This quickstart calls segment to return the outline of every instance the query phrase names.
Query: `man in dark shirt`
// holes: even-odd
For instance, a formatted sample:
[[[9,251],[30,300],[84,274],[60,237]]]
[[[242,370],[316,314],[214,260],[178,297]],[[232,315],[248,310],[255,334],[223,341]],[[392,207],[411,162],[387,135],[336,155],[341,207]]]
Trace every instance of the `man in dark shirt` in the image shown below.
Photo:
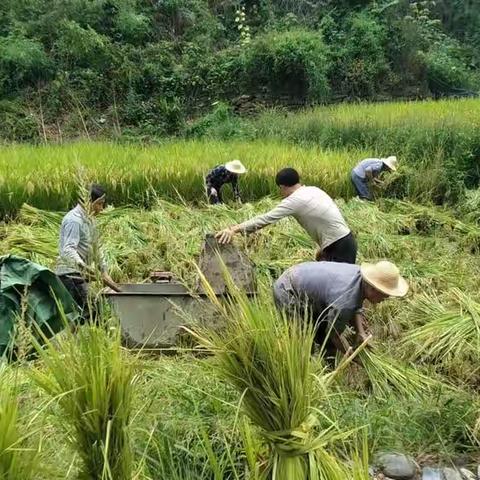
[[[246,170],[242,163],[238,160],[232,160],[234,161],[228,162],[224,165],[219,165],[213,168],[206,176],[205,181],[209,203],[214,204],[222,203],[221,187],[225,184],[230,183],[232,186],[235,200],[240,201],[241,199],[238,184],[238,177],[246,172]]]

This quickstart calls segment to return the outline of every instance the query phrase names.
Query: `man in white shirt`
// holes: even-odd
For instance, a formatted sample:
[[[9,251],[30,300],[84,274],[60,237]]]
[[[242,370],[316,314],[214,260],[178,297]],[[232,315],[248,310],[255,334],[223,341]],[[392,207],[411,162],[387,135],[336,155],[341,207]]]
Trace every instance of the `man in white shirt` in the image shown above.
[[[372,195],[370,189],[370,183],[372,182],[378,185],[382,184],[379,178],[380,174],[385,171],[397,171],[397,156],[391,156],[386,158],[368,158],[363,160],[354,167],[351,174],[351,180],[360,199],[367,200],[372,200]]]
[[[281,195],[284,199],[280,204],[268,213],[258,216],[241,224],[230,227],[216,234],[216,237],[220,243],[229,243],[237,232],[251,233],[288,216],[293,216],[319,246],[316,256],[317,260],[331,261],[354,264],[356,260],[357,248],[356,242],[340,211],[335,203],[327,193],[316,187],[302,185],[297,171],[292,168],[284,168],[276,174],[276,183],[279,187]]]

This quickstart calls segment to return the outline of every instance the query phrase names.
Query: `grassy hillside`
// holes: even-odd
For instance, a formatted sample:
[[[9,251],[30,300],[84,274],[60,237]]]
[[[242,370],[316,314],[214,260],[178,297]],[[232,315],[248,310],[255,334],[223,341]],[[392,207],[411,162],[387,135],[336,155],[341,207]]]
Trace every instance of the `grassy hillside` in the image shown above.
[[[32,0],[27,3],[14,0],[4,0],[0,7],[0,139],[35,142],[79,138],[118,137],[149,139],[181,134],[188,130],[190,120],[209,113],[218,101],[241,108],[247,95],[250,113],[268,106],[294,107],[344,101],[476,95],[479,90],[480,17],[472,2],[460,0],[418,1],[327,0],[322,2],[263,0],[171,0],[148,2],[133,0],[75,0],[64,2],[53,0]]]

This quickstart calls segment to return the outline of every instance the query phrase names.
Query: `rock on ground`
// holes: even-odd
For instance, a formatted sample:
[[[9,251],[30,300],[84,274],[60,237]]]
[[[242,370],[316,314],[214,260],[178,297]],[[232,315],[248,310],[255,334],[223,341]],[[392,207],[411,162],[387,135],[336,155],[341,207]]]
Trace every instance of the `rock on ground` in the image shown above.
[[[382,471],[386,477],[388,477],[394,480],[410,480],[414,478],[416,473],[416,466],[413,460],[405,455],[393,453],[385,453],[377,455],[376,463]]]
[[[451,468],[444,468],[443,470],[444,480],[462,480],[462,477],[459,471],[455,469]]]

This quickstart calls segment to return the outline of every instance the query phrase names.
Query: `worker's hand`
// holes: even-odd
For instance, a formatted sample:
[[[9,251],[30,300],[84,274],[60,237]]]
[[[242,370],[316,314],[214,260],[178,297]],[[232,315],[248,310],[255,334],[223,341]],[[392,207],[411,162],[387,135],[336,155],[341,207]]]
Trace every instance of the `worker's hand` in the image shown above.
[[[217,239],[220,244],[227,244],[231,242],[235,233],[235,231],[231,228],[227,228],[215,234],[215,238]]]
[[[107,272],[103,272],[102,275],[102,279],[104,284],[109,287],[116,292],[121,292],[121,289],[119,285],[115,282],[113,280]]]
[[[357,332],[355,340],[356,341],[356,345],[359,346],[366,341],[368,341],[366,346],[370,348],[372,345],[372,339],[371,335],[366,333],[367,332]]]

